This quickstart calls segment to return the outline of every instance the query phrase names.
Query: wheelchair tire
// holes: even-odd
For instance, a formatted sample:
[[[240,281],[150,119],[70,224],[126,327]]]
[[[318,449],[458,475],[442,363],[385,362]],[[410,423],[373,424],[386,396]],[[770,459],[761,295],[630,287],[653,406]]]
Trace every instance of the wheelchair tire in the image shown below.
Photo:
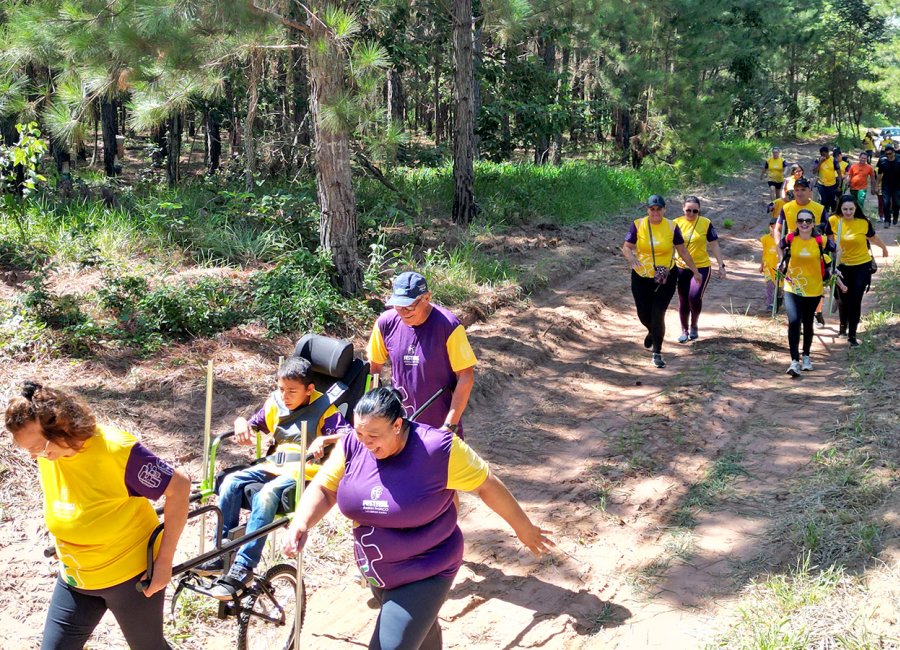
[[[238,618],[238,650],[292,650],[294,642],[295,616],[300,615],[301,627],[305,613],[305,584],[301,588],[301,602],[298,609],[296,601],[296,567],[286,563],[276,565],[270,568],[263,577],[258,579],[248,595],[242,599],[241,607],[247,611],[240,611]],[[276,620],[270,622],[261,616]]]

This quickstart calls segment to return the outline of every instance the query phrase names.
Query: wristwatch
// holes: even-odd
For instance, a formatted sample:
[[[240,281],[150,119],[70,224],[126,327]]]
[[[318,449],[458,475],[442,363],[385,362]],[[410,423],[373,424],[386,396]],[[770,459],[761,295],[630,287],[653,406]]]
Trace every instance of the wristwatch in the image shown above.
[[[456,424],[447,423],[445,422],[442,428],[446,429],[454,433],[457,433],[459,427],[458,423]]]

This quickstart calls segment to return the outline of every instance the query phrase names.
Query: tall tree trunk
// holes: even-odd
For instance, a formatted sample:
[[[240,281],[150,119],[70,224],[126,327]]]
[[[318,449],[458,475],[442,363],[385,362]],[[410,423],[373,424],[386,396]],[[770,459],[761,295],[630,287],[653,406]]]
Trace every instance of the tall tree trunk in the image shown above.
[[[474,56],[473,65],[473,114],[475,133],[473,141],[473,155],[476,160],[480,159],[480,138],[477,131],[478,127],[478,118],[482,107],[481,78],[481,72],[484,48],[483,19],[482,22],[475,24],[473,39]]]
[[[560,165],[562,158],[563,139],[562,124],[554,124],[553,140],[550,146],[550,160],[553,165]],[[567,91],[566,84],[566,74],[568,70],[570,56],[570,52],[569,48],[564,48],[562,52],[562,58],[561,67],[563,73],[557,81],[556,104],[560,106],[563,102],[564,95]]]
[[[245,176],[245,183],[247,191],[252,191],[256,169],[256,155],[254,130],[258,105],[259,89],[259,83],[261,78],[263,61],[262,50],[254,50],[250,55],[250,76],[248,84],[249,88],[247,115],[244,128]]]
[[[548,78],[554,73],[555,67],[556,49],[554,41],[550,38],[542,34],[537,38],[538,51],[544,62],[544,70]],[[536,135],[535,141],[534,164],[539,165],[547,164],[548,160],[550,145],[550,138],[547,128],[542,128],[540,132]]]
[[[402,84],[402,78],[398,69],[394,66],[389,70],[387,78],[387,94],[388,116],[392,123],[402,128],[405,111],[405,102]]]
[[[320,245],[331,254],[335,266],[339,287],[348,294],[357,294],[362,288],[362,274],[359,264],[357,241],[357,214],[351,174],[351,159],[348,135],[343,125],[326,126],[323,111],[325,107],[336,103],[344,92],[343,73],[339,50],[330,39],[330,34],[317,18],[311,18],[306,22],[309,29],[308,65],[311,94],[310,105],[314,124],[317,190],[320,213]],[[320,9],[317,3],[312,5],[313,13]]]
[[[65,142],[61,141],[54,137],[50,137],[50,152],[55,162],[57,171],[62,173],[64,168],[64,164],[69,164],[71,160],[70,154]]]
[[[454,94],[455,105],[454,116],[454,163],[453,167],[454,189],[453,219],[455,223],[462,225],[470,223],[476,214],[477,207],[474,195],[474,123],[475,93],[472,10],[472,0],[453,0],[452,10],[453,16],[453,54],[455,81]]]
[[[117,117],[117,109],[115,101],[103,97],[100,102],[100,118],[103,142],[103,151],[104,169],[105,173],[108,177],[112,177],[116,175],[115,164],[116,153]]]
[[[436,145],[440,145],[443,128],[440,101],[440,52],[439,47],[435,47],[433,63],[433,88],[432,92],[433,98],[434,120],[434,140]]]
[[[169,187],[175,187],[180,179],[180,163],[181,145],[183,125],[183,119],[181,113],[175,113],[168,121],[167,146],[167,159],[166,163],[167,178]]]
[[[205,113],[206,149],[206,162],[207,172],[210,176],[216,173],[220,165],[222,144],[221,139],[219,115],[217,109],[213,108],[208,108]]]

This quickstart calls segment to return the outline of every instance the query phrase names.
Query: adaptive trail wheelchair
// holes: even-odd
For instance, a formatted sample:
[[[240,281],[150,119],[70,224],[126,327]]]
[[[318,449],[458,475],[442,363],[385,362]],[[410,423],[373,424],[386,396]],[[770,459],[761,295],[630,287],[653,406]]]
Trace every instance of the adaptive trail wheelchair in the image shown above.
[[[298,588],[296,566],[286,563],[276,563],[261,575],[255,575],[249,586],[231,600],[219,602],[218,617],[224,619],[234,615],[238,621],[238,649],[286,650],[293,647],[295,629],[299,630],[305,613],[305,591],[302,581]],[[237,551],[243,544],[287,526],[294,512],[297,490],[287,490],[282,498],[278,515],[274,521],[249,534],[245,534],[243,526],[231,532],[227,541],[221,537],[223,514],[217,505],[202,503],[214,494],[222,479],[229,472],[246,467],[232,467],[217,474],[215,470],[216,455],[222,441],[232,436],[234,432],[225,432],[215,437],[205,454],[203,479],[191,494],[190,502],[202,504],[189,512],[188,519],[213,515],[216,519],[215,547],[204,552],[201,545],[201,554],[173,567],[176,588],[172,598],[173,612],[181,594],[186,590],[212,597],[210,590],[216,582],[215,578],[200,575],[195,571],[208,560],[222,556],[226,570]],[[335,405],[352,424],[353,407],[367,389],[369,377],[369,364],[353,357],[352,343],[317,335],[306,335],[297,343],[294,353],[311,361],[315,388],[324,396],[289,417],[294,423],[304,412],[311,421],[315,415],[306,412],[312,409],[320,416],[328,406]],[[164,524],[159,524],[148,541],[148,584],[153,570],[153,551],[156,540],[162,533]],[[257,434],[256,450],[257,462],[277,460],[277,454],[273,455],[274,445],[263,454],[261,436]],[[249,509],[254,494],[264,484],[260,483],[245,488],[242,507]],[[315,424],[312,431],[306,428],[307,445],[315,436]]]

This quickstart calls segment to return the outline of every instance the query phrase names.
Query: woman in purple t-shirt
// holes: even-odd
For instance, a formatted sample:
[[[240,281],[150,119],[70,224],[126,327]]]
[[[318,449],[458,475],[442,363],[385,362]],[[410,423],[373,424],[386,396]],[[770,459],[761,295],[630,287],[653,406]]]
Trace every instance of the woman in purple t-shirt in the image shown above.
[[[441,633],[437,617],[462,561],[463,542],[453,498],[455,490],[473,491],[511,526],[524,545],[538,557],[552,546],[546,531],[533,524],[503,483],[491,473],[486,463],[454,433],[405,419],[400,394],[390,388],[378,388],[364,395],[354,410],[356,435],[344,437],[302,496],[284,548],[290,556],[305,545],[308,532],[336,503],[343,514],[354,521],[354,549],[357,563],[381,607],[369,648],[383,650],[405,648],[441,648]]]

